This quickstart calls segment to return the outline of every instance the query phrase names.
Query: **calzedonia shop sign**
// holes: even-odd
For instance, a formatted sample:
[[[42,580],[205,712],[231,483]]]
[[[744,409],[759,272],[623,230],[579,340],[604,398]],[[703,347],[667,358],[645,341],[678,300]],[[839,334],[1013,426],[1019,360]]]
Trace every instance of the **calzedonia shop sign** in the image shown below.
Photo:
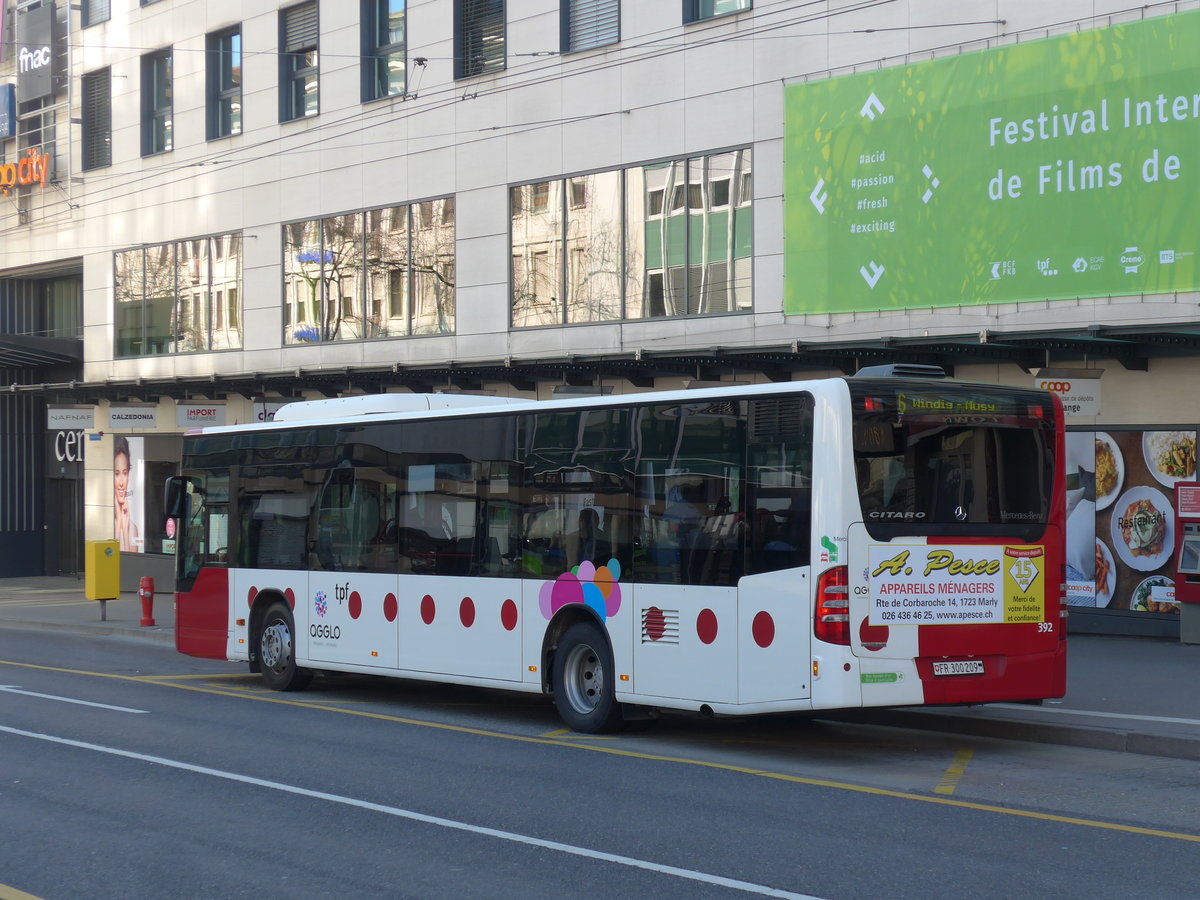
[[[149,406],[111,405],[108,410],[109,428],[128,428],[153,429],[157,427],[157,407]]]

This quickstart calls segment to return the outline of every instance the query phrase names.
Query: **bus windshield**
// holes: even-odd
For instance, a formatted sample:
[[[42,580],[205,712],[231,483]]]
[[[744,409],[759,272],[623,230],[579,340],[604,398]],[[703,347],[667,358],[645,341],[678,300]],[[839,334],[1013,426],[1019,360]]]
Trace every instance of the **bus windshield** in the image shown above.
[[[1038,540],[1049,520],[1055,463],[1055,412],[1050,397],[1040,392],[1007,388],[939,389],[938,383],[918,386],[875,380],[849,381],[852,398],[855,470],[864,519],[870,534],[880,540],[902,535],[989,536]]]

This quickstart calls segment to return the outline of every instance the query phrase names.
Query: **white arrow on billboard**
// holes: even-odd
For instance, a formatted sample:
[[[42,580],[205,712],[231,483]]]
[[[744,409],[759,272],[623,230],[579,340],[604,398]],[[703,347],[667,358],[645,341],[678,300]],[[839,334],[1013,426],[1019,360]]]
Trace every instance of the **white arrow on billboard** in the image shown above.
[[[929,186],[924,193],[922,197],[923,203],[928,204],[933,194],[934,189],[938,188],[940,184],[939,179],[935,176],[928,165],[923,165],[922,171],[928,182]]]
[[[883,266],[879,265],[872,260],[866,266],[860,267],[859,272],[870,288],[874,288],[880,279],[885,270]]]
[[[877,114],[882,114],[885,110],[884,106],[877,96],[872,92],[867,99],[860,111],[860,116],[874,120]]]
[[[810,200],[820,215],[825,211],[825,202],[828,198],[828,194],[823,192],[825,184],[824,179],[819,179],[814,189],[810,194]]]

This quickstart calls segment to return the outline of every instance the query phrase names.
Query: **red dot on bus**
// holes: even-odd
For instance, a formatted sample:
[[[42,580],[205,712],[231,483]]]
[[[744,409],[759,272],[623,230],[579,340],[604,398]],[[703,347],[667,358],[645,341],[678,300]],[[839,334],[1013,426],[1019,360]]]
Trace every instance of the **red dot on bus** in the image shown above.
[[[775,625],[771,616],[765,611],[760,611],[754,618],[752,624],[752,634],[755,641],[761,648],[767,648],[772,644],[775,636]]]
[[[863,619],[859,630],[860,642],[869,651],[876,652],[882,649],[887,644],[889,637],[889,627],[885,625],[869,625],[869,619]]]
[[[258,592],[258,588],[256,586],[252,586],[249,588],[247,600],[248,602],[248,607],[252,607],[256,596]]]
[[[501,608],[501,619],[502,625],[506,631],[513,631],[517,625],[518,617],[518,611],[515,602],[511,599],[506,599]]]
[[[718,621],[714,612],[710,609],[705,608],[697,615],[696,626],[697,634],[701,642],[707,645],[711,644],[716,639],[718,631]]]
[[[464,597],[460,605],[460,619],[464,627],[470,628],[474,622],[476,613],[473,601],[468,597]]]
[[[661,609],[652,606],[645,611],[644,616],[644,629],[647,637],[654,641],[659,641],[664,635],[666,626],[665,617]]]
[[[290,588],[285,590],[284,595],[288,603],[290,608],[294,611],[296,604],[295,595],[292,589]]]
[[[394,622],[398,614],[398,602],[396,596],[389,592],[384,599],[384,613],[388,622]]]
[[[356,591],[353,591],[348,598],[348,607],[349,613],[352,619],[358,619],[362,612],[362,602],[360,594]]]
[[[433,599],[430,595],[426,595],[422,598],[420,610],[422,620],[427,625],[431,625],[434,620],[436,612],[436,607]]]

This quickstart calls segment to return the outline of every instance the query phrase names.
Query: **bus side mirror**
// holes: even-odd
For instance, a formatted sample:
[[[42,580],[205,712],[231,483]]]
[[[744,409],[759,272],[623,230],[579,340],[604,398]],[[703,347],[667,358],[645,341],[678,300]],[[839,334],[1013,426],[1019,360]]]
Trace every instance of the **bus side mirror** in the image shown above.
[[[188,499],[188,489],[189,485],[194,493],[201,494],[202,490],[198,479],[181,476],[171,476],[166,480],[164,492],[164,515],[169,518],[183,519],[187,514],[189,506]]]

